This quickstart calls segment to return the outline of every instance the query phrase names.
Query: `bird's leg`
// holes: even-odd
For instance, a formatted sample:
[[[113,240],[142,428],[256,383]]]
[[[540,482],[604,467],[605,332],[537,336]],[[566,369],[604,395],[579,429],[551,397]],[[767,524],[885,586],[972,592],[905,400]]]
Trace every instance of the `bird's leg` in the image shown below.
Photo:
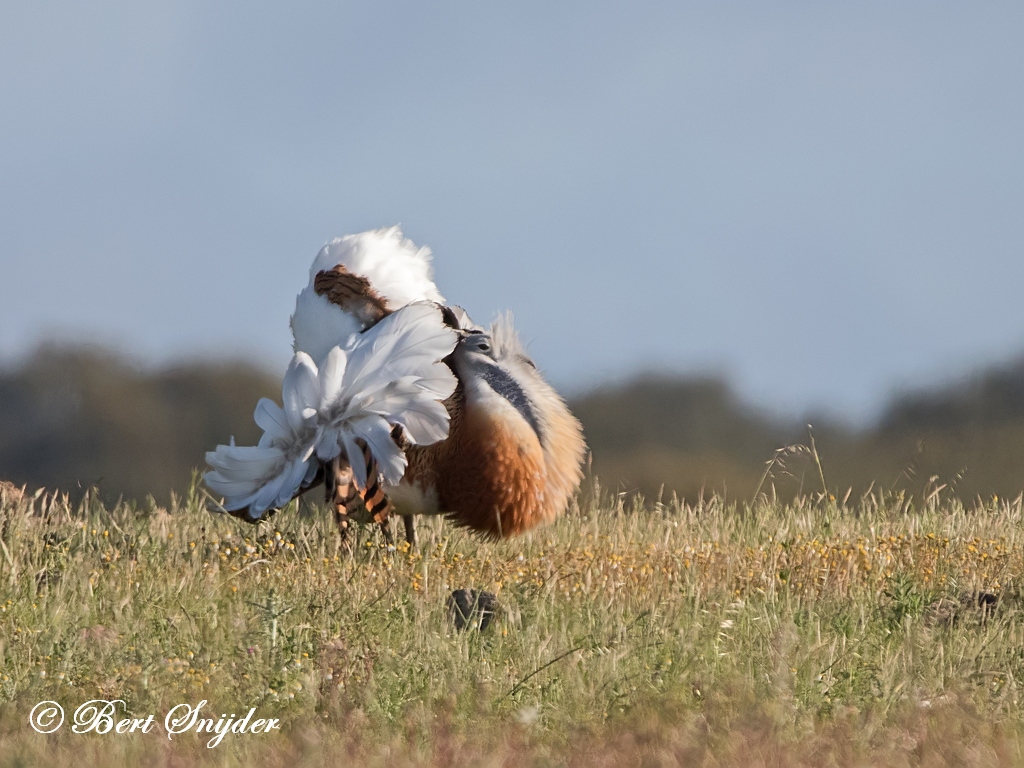
[[[344,544],[347,540],[350,524],[348,511],[350,507],[359,496],[352,479],[352,472],[347,463],[343,464],[340,456],[333,459],[326,473],[325,483],[327,502],[332,507],[341,539]]]
[[[416,547],[416,538],[414,516],[412,515],[402,515],[407,542],[409,543],[410,547]]]
[[[387,545],[392,546],[394,542],[394,539],[391,530],[390,523],[390,519],[385,519],[379,523],[379,525]]]
[[[380,487],[375,475],[372,480],[368,480],[367,486],[362,495],[364,503],[372,518],[379,526],[388,545],[392,545],[394,540],[390,528],[390,518],[393,507],[389,499]]]

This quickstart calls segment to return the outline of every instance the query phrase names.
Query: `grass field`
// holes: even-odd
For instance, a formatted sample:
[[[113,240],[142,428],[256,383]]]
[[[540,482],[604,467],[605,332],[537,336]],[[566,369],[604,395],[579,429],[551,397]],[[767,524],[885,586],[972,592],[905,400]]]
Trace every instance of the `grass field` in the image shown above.
[[[88,497],[74,509],[59,496],[23,497],[8,487],[0,503],[0,766],[31,765],[407,765],[983,765],[1023,763],[1024,612],[1022,502],[993,499],[968,509],[935,493],[921,509],[884,493],[847,501],[811,496],[794,505],[707,503],[634,508],[593,491],[559,523],[515,541],[485,544],[439,520],[421,521],[419,548],[390,551],[369,528],[343,549],[330,519],[319,511],[287,509],[258,529],[206,511],[197,492],[169,509],[104,506]],[[216,748],[191,731],[168,738],[161,725],[171,707],[207,700],[204,715],[245,714],[281,720],[280,731],[226,735]],[[156,717],[150,733],[75,734],[71,730],[75,708],[91,699],[123,700],[128,717]],[[484,631],[454,629],[445,604],[452,589],[490,589],[500,601],[497,619]],[[30,710],[43,699],[60,703],[67,718],[60,731],[42,736],[29,726]]]

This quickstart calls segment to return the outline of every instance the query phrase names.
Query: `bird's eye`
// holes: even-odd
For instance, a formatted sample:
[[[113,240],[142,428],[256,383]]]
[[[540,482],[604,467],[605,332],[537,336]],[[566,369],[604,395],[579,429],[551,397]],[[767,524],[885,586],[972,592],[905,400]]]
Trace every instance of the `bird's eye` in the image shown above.
[[[483,352],[486,352],[490,351],[490,345],[486,343],[482,343],[478,345],[479,350]]]

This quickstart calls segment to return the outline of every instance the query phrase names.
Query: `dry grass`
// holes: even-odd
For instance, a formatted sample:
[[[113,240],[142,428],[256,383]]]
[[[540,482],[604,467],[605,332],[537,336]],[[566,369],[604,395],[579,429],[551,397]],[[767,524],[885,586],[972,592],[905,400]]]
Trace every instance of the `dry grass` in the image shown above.
[[[1021,763],[1024,626],[1020,589],[1024,563],[1021,503],[996,500],[969,510],[937,493],[918,509],[899,496],[877,494],[843,503],[822,495],[785,506],[765,500],[752,507],[726,506],[718,497],[701,504],[627,508],[614,500],[583,504],[554,526],[512,542],[485,544],[436,520],[420,523],[421,547],[388,551],[368,529],[343,550],[326,515],[287,510],[257,529],[206,512],[197,493],[167,509],[106,508],[90,497],[75,509],[57,495],[26,496],[6,488],[0,497],[0,765],[75,764],[374,765],[673,765],[984,765]],[[259,716],[283,719],[281,734],[229,736],[214,750],[193,734],[114,735],[37,734],[28,727],[28,713],[40,699],[58,700],[68,711],[92,698],[122,699],[133,715],[162,717],[173,705],[207,700],[217,714],[258,708]],[[456,632],[444,604],[452,589],[487,588],[500,598],[499,620],[484,632]]]

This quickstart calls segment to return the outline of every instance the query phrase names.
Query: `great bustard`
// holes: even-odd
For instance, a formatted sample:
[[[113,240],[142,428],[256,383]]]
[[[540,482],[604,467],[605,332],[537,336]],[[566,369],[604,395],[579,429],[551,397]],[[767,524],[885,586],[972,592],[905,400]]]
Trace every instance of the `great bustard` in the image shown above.
[[[585,446],[580,425],[525,352],[507,315],[486,329],[473,323],[460,307],[448,306],[432,281],[429,249],[416,247],[395,227],[335,239],[318,253],[291,320],[296,355],[283,384],[284,409],[262,400],[254,415],[266,432],[258,447],[220,446],[206,458],[214,470],[206,475],[207,486],[225,497],[225,509],[251,522],[323,482],[343,536],[351,519],[377,521],[389,539],[389,518],[393,510],[403,515],[408,541],[414,542],[414,514],[444,514],[452,521],[494,539],[519,534],[562,513],[581,479]]]

